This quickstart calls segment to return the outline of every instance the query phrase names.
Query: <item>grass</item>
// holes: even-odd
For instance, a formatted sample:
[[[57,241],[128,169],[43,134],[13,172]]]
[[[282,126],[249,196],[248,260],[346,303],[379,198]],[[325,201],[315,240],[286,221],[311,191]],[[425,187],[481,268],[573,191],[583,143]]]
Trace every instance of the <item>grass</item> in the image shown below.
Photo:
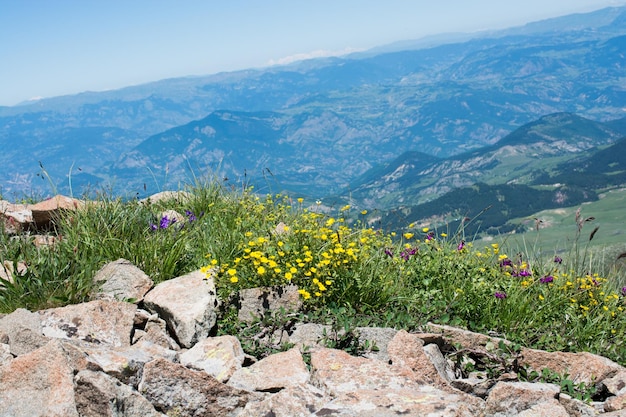
[[[324,323],[347,331],[356,326],[385,326],[415,330],[429,321],[456,325],[480,332],[494,331],[517,343],[546,350],[589,351],[609,357],[622,365],[626,364],[623,263],[591,256],[586,245],[590,222],[582,221],[569,250],[547,258],[533,247],[523,251],[503,243],[464,242],[463,230],[431,229],[410,224],[402,231],[387,233],[365,225],[365,215],[347,206],[332,209],[330,214],[318,203],[281,195],[260,196],[248,188],[230,188],[218,182],[212,181],[189,188],[190,196],[186,201],[173,200],[152,204],[102,197],[82,210],[59,217],[54,232],[60,238],[54,246],[37,248],[30,241],[0,234],[0,261],[25,262],[29,268],[23,276],[15,275],[15,283],[3,282],[0,291],[0,312],[8,313],[20,307],[35,310],[86,301],[93,290],[92,277],[102,265],[120,258],[127,259],[146,272],[157,283],[198,269],[215,272],[219,298],[226,301],[240,289],[291,283],[298,285],[305,306],[297,318]],[[217,328],[219,334],[230,333],[245,339],[247,326],[241,325],[227,302]],[[177,210],[183,217],[174,223],[160,214],[165,210]],[[294,317],[277,315],[276,320],[293,321]],[[263,348],[247,344],[248,351]]]

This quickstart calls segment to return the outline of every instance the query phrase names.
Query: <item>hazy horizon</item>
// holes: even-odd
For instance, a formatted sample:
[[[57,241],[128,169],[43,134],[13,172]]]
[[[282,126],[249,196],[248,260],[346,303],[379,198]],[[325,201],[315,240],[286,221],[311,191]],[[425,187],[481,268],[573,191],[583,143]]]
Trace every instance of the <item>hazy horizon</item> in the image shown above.
[[[510,4],[496,0],[477,0],[470,4],[461,0],[443,0],[435,3],[422,1],[390,0],[384,3],[372,0],[320,1],[313,3],[300,3],[276,0],[259,3],[241,0],[220,3],[196,0],[175,4],[160,0],[115,1],[93,3],[71,0],[48,2],[44,0],[0,0],[0,105],[10,106],[35,98],[45,98],[91,91],[106,91],[175,77],[196,76],[286,63],[309,58],[341,55],[401,41],[445,33],[503,29],[558,16],[626,5],[626,0],[573,0],[549,2],[530,0],[523,4]]]

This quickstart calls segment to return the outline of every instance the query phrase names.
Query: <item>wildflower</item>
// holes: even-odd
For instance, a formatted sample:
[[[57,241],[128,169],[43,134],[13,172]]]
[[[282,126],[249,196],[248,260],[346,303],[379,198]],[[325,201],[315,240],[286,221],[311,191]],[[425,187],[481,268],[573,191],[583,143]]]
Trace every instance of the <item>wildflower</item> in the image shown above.
[[[546,284],[551,283],[554,281],[554,277],[550,275],[548,275],[543,277],[539,279],[540,283],[542,283]]]
[[[160,229],[165,229],[169,227],[172,224],[176,222],[176,220],[175,218],[171,219],[169,219],[167,215],[166,215],[161,218],[159,226]]]
[[[303,203],[304,199],[300,197],[300,198],[297,199],[298,203],[301,204]]]
[[[508,267],[513,265],[513,264],[510,258],[505,258],[501,260],[499,265],[500,265],[501,269],[502,268]]]
[[[407,233],[409,232],[405,233],[404,232],[403,237],[408,240],[409,240],[415,235],[412,233]]]
[[[505,292],[497,291],[494,293],[494,297],[498,299],[505,299],[507,296]]]
[[[403,260],[407,261],[409,260],[411,256],[415,255],[418,251],[418,248],[409,248],[411,247],[407,248],[401,252],[400,256]]]
[[[362,215],[366,215],[368,211],[366,210],[362,210],[361,213]]]
[[[554,261],[556,263],[561,264],[563,260],[559,256],[555,256]]]
[[[343,206],[340,210],[341,212],[346,211],[350,209],[350,205],[347,205]]]
[[[190,210],[186,210],[185,212],[188,218],[188,221],[191,222],[196,221],[197,219],[196,215]]]
[[[626,287],[623,287],[622,286],[621,291],[622,296],[626,296]]]
[[[384,251],[385,254],[390,257],[393,258],[394,255],[393,254],[392,249],[388,248],[385,248]],[[626,295],[626,293],[624,293],[625,290],[626,292],[626,288],[625,286],[622,290],[624,294]]]
[[[422,227],[422,231],[423,233],[427,233],[429,232],[429,228],[428,227],[424,227],[423,229]]]
[[[447,233],[441,233],[440,236],[443,237],[447,237],[448,236]]]
[[[265,274],[266,270],[263,266],[259,266],[257,269],[257,273],[258,275],[262,275]]]
[[[430,241],[430,240],[434,239],[435,235],[436,234],[432,231],[430,231],[425,238],[426,241]],[[426,229],[428,228],[423,228]]]

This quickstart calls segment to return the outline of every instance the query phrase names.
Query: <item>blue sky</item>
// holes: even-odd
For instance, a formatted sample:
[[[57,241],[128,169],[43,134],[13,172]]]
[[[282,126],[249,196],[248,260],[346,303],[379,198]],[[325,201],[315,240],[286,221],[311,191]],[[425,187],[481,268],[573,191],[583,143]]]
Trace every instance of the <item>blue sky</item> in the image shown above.
[[[626,0],[531,0],[519,1],[497,0],[261,0],[57,0],[0,0],[0,105],[12,105],[28,99],[111,89],[179,76],[212,74],[217,72],[264,66],[319,55],[337,54],[366,49],[400,40],[415,39],[431,34],[505,28],[560,15],[595,10],[605,7],[626,5]]]

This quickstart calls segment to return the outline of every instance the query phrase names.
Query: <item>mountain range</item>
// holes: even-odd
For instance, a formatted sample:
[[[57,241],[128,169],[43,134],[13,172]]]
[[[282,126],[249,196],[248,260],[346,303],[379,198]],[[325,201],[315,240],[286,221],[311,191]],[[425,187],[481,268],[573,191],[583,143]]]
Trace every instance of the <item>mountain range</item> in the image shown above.
[[[343,57],[315,59],[281,66],[196,77],[176,78],[117,90],[51,98],[0,108],[0,192],[4,197],[48,194],[54,191],[77,194],[105,188],[117,195],[134,196],[179,186],[205,175],[215,175],[234,184],[254,184],[257,190],[295,194],[317,199],[349,201],[362,208],[400,211],[407,220],[421,208],[466,189],[506,194],[504,187],[527,187],[564,196],[571,202],[593,197],[594,189],[571,183],[573,178],[595,179],[604,186],[615,185],[621,177],[622,160],[614,161],[610,173],[598,169],[604,156],[614,156],[626,129],[626,6],[535,22],[503,31],[453,35],[399,43]]]

